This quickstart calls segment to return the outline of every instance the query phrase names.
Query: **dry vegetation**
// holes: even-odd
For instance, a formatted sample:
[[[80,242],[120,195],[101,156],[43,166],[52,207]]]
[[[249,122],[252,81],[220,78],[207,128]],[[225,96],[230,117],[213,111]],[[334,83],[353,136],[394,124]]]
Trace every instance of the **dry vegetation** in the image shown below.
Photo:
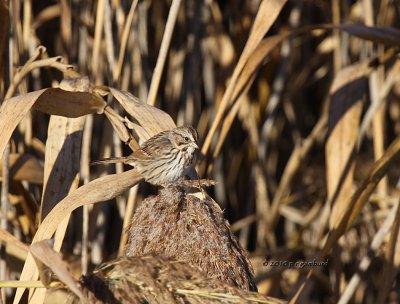
[[[92,271],[96,265],[121,255],[127,241],[125,231],[134,212],[143,199],[156,192],[136,172],[121,165],[90,167],[90,161],[106,157],[127,155],[144,140],[161,131],[185,124],[193,125],[199,131],[203,156],[197,167],[200,177],[216,180],[217,184],[206,191],[222,208],[242,246],[248,250],[255,273],[259,293],[299,303],[398,303],[400,299],[399,267],[400,183],[400,13],[398,2],[385,0],[331,1],[287,1],[283,0],[219,1],[208,0],[132,1],[12,1],[0,0],[0,93],[1,255],[0,260],[1,302],[26,302],[28,297],[19,287],[40,287],[36,265],[28,245],[54,237],[54,250],[62,252],[64,263],[50,247],[31,246],[32,253],[54,271],[78,297],[85,298],[73,283],[80,275]],[[44,288],[31,289],[31,303],[43,303]],[[236,298],[222,297],[221,302],[240,301]],[[69,274],[64,262],[68,264],[76,279]],[[195,297],[212,297],[198,292]],[[191,285],[190,292],[196,293],[196,285]]]

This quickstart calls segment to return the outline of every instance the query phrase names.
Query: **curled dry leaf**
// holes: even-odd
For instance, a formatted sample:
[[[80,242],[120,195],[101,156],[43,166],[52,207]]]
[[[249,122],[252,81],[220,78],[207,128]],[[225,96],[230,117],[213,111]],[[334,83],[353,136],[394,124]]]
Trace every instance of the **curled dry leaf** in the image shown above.
[[[118,90],[114,88],[110,88],[111,93],[119,102],[122,106],[139,124],[148,134],[150,138],[151,137],[165,130],[175,129],[176,125],[170,116],[165,112],[155,107],[149,105],[141,101],[136,97],[130,93]]]
[[[74,118],[89,114],[102,112],[106,104],[103,99],[89,92],[72,92],[63,90],[59,88],[48,88],[50,89],[45,89],[35,104],[33,108],[42,112],[53,115],[56,115]]]
[[[49,244],[49,240],[44,240],[39,242],[34,243],[30,246],[30,250],[31,254],[35,257],[35,259],[39,260],[38,267],[43,267],[42,264],[46,265],[58,278],[61,281],[66,284],[71,291],[80,298],[81,302],[87,302],[87,301],[81,290],[77,281],[73,277],[71,273],[67,264],[63,261],[58,253],[52,249],[51,245]],[[51,282],[44,282],[41,276],[42,284],[46,285]],[[42,272],[47,272],[44,268]]]
[[[116,132],[121,141],[128,144],[131,148],[133,150],[137,149],[139,146],[137,143],[128,131],[124,123],[124,122],[123,118],[110,107],[106,107],[104,111],[104,113],[113,127],[115,132]]]
[[[61,221],[74,210],[81,206],[109,200],[114,198],[138,183],[144,178],[135,170],[131,170],[118,174],[107,175],[92,181],[85,185],[77,189],[71,193],[56,205],[50,212],[39,227],[33,239],[32,243],[51,238]],[[38,276],[32,255],[28,254],[20,279],[21,281],[28,280],[35,280]],[[14,299],[14,303],[19,303],[23,294],[24,288],[18,288]]]
[[[143,142],[147,140],[151,137],[144,128],[143,128],[139,125],[131,121],[126,117],[125,116],[123,121],[127,128],[131,129],[132,130],[138,135],[139,139]]]
[[[63,90],[59,88],[48,88],[42,90],[36,91],[8,99],[3,102],[0,108],[0,130],[2,130],[0,137],[0,157],[2,157],[4,149],[12,134],[16,127],[29,111],[32,107],[38,110],[49,114],[70,117],[77,117],[93,113],[102,112],[106,104],[103,99],[89,92],[72,92]]]

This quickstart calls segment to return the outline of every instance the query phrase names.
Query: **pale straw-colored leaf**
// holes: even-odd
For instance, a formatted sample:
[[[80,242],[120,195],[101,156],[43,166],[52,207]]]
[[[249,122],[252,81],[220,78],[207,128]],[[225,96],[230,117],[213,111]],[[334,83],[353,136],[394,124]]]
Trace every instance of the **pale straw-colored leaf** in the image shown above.
[[[80,164],[80,148],[85,117],[73,118],[69,118],[58,116],[51,116],[48,129],[48,135],[46,143],[46,148],[44,174],[44,183],[41,207],[41,219],[43,220],[46,216],[54,207],[61,200],[72,190],[76,189],[77,185],[75,181],[79,172]]]
[[[348,202],[347,198],[351,197],[354,171],[354,163],[353,158],[355,151],[359,130],[363,99],[365,95],[367,83],[367,76],[370,69],[366,63],[358,63],[347,67],[340,71],[333,82],[331,90],[331,100],[329,108],[328,129],[328,137],[325,150],[326,166],[327,168],[326,173],[328,196],[328,201],[333,204],[330,219],[330,227],[334,228],[338,222],[344,211]]]

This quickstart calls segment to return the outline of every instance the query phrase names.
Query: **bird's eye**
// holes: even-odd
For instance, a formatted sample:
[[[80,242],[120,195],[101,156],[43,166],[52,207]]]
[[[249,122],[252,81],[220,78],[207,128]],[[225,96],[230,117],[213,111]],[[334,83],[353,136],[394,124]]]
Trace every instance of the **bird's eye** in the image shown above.
[[[189,138],[188,137],[184,137],[185,142],[186,141],[189,141]]]

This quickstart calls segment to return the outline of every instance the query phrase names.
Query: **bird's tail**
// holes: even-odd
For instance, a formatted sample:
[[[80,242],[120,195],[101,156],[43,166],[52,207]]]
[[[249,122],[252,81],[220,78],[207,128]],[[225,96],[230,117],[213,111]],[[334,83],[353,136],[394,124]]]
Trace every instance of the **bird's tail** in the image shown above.
[[[99,160],[93,161],[89,164],[92,165],[102,164],[119,163],[125,163],[126,161],[126,157],[116,157],[114,158],[107,158]]]

